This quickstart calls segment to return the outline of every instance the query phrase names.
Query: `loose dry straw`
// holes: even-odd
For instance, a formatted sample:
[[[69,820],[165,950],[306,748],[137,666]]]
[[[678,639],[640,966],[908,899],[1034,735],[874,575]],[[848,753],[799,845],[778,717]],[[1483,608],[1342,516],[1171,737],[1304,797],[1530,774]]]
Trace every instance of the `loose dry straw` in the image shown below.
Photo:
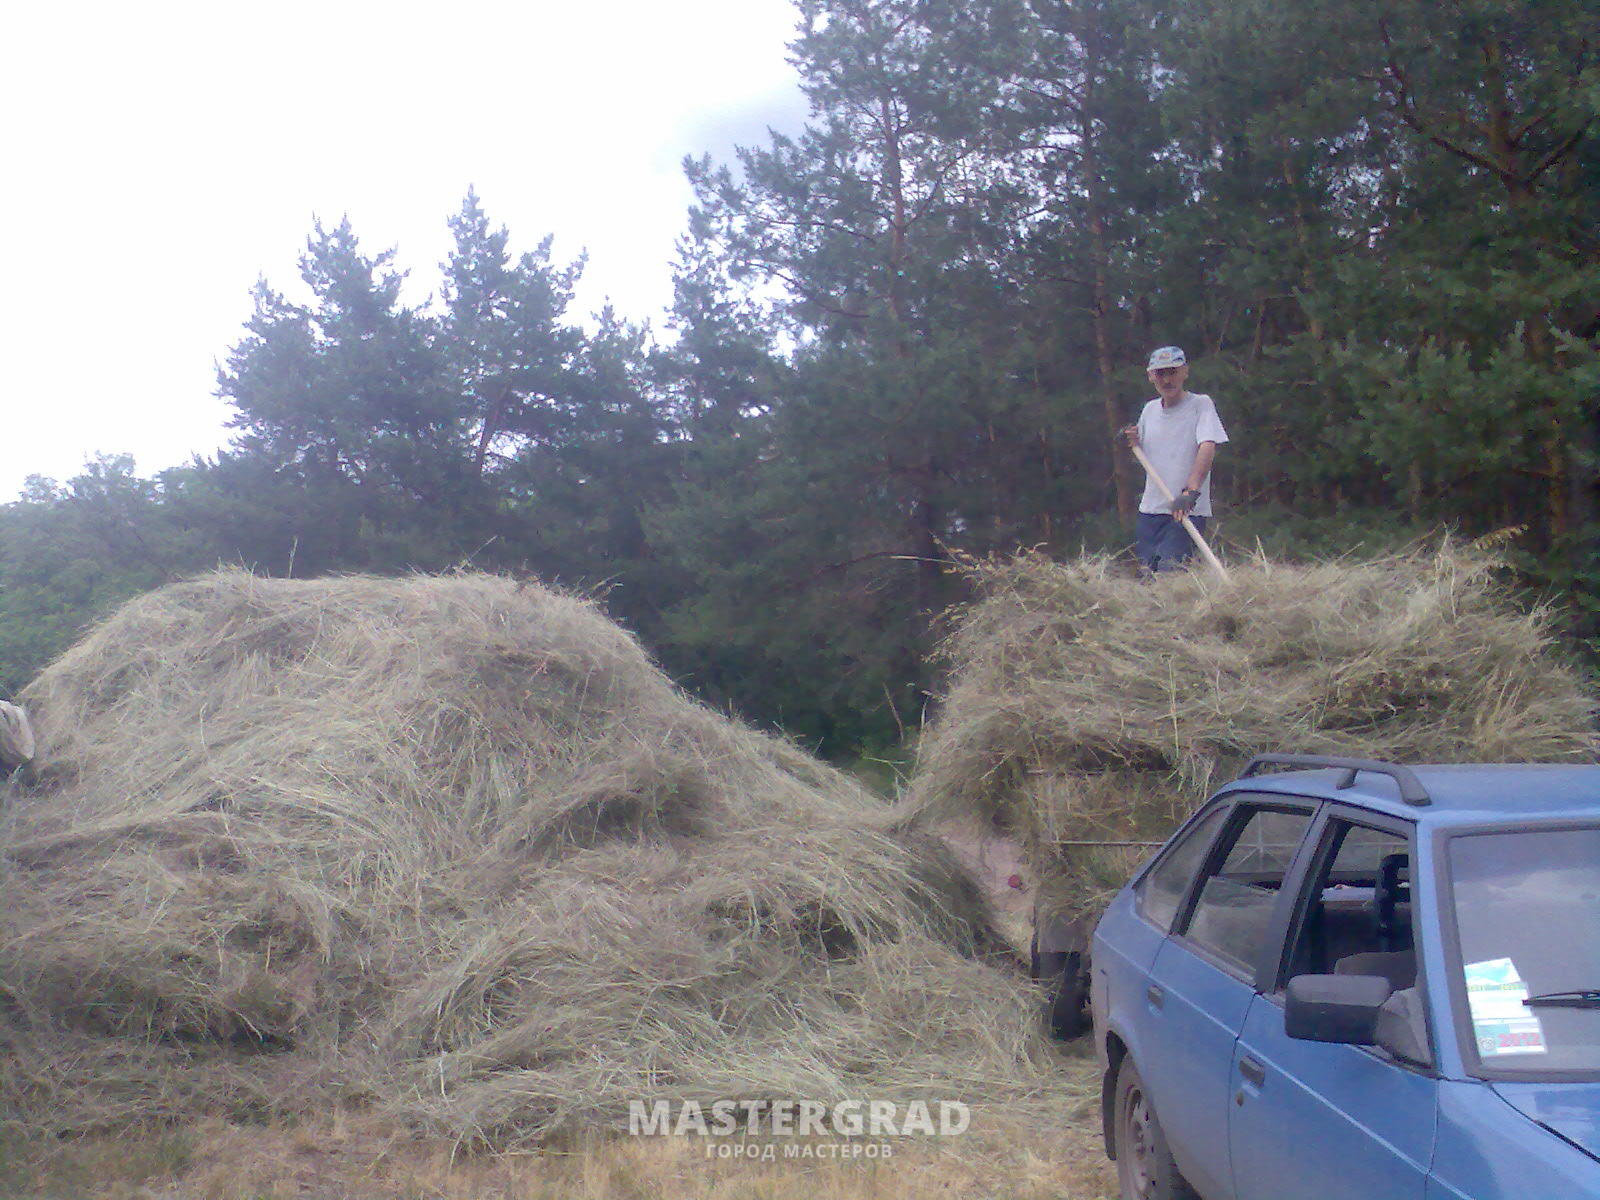
[[[1061,564],[1036,555],[968,564],[982,598],[955,614],[943,652],[951,675],[936,718],[924,736],[912,782],[913,799],[932,816],[968,815],[1009,828],[1034,849],[1034,872],[1044,878],[1046,907],[1091,911],[1139,856],[1081,843],[1162,839],[1190,808],[1258,752],[1334,753],[1407,762],[1595,760],[1594,699],[1554,651],[1549,612],[1521,609],[1496,583],[1494,560],[1448,542],[1439,548],[1373,560],[1291,565],[1258,558],[1235,566],[1225,582],[1194,570],[1139,581],[1102,556]]]
[[[986,908],[941,843],[903,829],[904,816],[789,744],[743,728],[690,701],[590,602],[494,576],[289,582],[226,571],[134,600],[43,674],[26,695],[40,735],[39,781],[0,822],[0,1114],[33,1130],[64,1132],[187,1113],[291,1113],[351,1098],[395,1109],[425,1127],[505,1147],[624,1119],[632,1098],[992,1098],[1045,1112],[1054,1101],[1029,984],[997,965]]]

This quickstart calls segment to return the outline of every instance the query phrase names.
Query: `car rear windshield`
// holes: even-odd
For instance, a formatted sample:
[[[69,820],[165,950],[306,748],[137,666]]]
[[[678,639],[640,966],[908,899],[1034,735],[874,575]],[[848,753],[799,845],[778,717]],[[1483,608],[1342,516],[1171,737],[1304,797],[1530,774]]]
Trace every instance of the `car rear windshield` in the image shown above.
[[[1461,959],[1455,992],[1481,1068],[1492,1075],[1539,1076],[1554,1071],[1600,1074],[1600,827],[1502,832],[1458,836],[1450,839],[1449,859]]]

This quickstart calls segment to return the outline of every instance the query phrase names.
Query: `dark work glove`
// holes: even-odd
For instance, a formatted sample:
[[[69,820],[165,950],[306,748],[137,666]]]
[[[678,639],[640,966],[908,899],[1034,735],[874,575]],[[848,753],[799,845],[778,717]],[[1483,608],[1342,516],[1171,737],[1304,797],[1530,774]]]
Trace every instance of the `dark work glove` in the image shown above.
[[[1197,490],[1186,489],[1172,502],[1171,511],[1175,516],[1180,514],[1185,515],[1191,514],[1201,494]]]

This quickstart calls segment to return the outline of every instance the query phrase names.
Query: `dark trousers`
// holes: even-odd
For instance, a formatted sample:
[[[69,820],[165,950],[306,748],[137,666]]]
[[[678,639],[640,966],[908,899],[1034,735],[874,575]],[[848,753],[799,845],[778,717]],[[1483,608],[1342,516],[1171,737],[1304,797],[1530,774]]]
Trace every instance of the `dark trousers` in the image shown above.
[[[1180,569],[1195,550],[1194,542],[1186,530],[1168,513],[1152,514],[1140,512],[1137,517],[1136,538],[1136,553],[1142,565],[1148,570],[1153,572]],[[1197,530],[1203,533],[1208,519],[1203,516],[1190,516]]]

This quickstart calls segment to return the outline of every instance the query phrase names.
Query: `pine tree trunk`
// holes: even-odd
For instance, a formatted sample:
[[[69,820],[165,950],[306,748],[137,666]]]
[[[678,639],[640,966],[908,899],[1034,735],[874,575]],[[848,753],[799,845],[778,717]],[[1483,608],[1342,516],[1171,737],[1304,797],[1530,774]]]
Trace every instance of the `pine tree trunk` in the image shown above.
[[[1534,183],[1513,130],[1513,102],[1503,69],[1501,46],[1485,46],[1485,70],[1497,98],[1485,127],[1491,159],[1498,169],[1511,211],[1526,213],[1534,201]],[[1560,412],[1553,402],[1546,410],[1542,447],[1548,541],[1554,543],[1572,530],[1570,487],[1573,473],[1572,455],[1564,437],[1572,432],[1563,429]],[[1554,369],[1554,346],[1547,328],[1537,315],[1523,325],[1523,345],[1530,361],[1545,370]]]
[[[1112,379],[1115,367],[1108,325],[1109,290],[1107,286],[1103,223],[1091,200],[1090,226],[1094,248],[1093,306],[1092,319],[1098,372],[1108,435],[1112,441],[1112,457],[1117,513],[1124,526],[1131,526],[1134,519],[1134,504],[1129,453],[1122,448],[1119,432],[1125,422],[1119,412]]]
[[[1084,101],[1078,110],[1082,182],[1085,191],[1092,260],[1092,325],[1102,402],[1111,448],[1117,515],[1125,528],[1133,526],[1135,504],[1130,454],[1122,447],[1119,432],[1126,422],[1118,410],[1113,381],[1115,366],[1109,323],[1113,300],[1109,283],[1109,255],[1104,218],[1104,184],[1099,172],[1096,151],[1097,132],[1093,117],[1095,105],[1094,86],[1100,67],[1096,37],[1092,28],[1084,38]]]

